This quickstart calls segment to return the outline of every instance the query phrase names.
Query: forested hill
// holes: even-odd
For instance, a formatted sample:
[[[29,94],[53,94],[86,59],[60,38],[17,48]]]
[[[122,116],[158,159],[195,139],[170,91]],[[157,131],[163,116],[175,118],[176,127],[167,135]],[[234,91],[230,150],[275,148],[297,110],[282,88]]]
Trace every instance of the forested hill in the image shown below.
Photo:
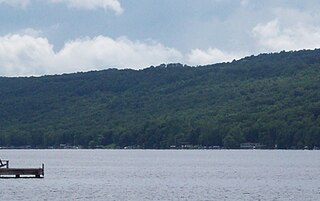
[[[302,148],[306,146],[310,148],[320,147],[320,50],[305,50],[293,52],[285,52],[247,57],[234,62],[197,67],[191,67],[178,64],[162,65],[141,70],[119,70],[113,69],[92,72],[27,78],[0,78],[0,146],[26,146],[42,148],[64,144],[88,147],[106,146],[113,147],[133,146],[143,148],[165,148],[184,145],[221,146],[228,148],[237,148],[242,142],[259,142],[269,148]]]

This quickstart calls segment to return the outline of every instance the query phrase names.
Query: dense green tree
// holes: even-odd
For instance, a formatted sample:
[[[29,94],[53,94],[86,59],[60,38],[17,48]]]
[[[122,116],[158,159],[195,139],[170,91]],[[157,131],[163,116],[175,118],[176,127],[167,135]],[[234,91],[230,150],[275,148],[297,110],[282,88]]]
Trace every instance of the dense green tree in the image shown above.
[[[224,146],[228,148],[239,148],[241,143],[246,142],[260,143],[269,148],[289,148],[320,147],[320,49],[249,56],[234,62],[195,67],[178,64],[165,64],[140,70],[122,70],[110,69],[102,71],[36,77],[0,78],[0,146],[30,146],[35,148],[58,147],[62,144],[92,148],[104,146],[113,147],[169,148],[173,146]]]

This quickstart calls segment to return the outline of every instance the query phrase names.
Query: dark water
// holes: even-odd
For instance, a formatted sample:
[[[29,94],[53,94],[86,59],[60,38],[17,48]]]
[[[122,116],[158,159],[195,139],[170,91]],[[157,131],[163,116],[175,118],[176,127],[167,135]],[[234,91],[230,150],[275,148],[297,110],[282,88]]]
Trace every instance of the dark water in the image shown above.
[[[171,200],[176,201],[183,200],[198,201],[221,200],[282,200],[320,200],[320,151],[271,151],[250,150],[246,151],[236,150],[194,150],[190,151],[176,150],[0,150],[0,159],[10,159],[10,167],[40,167],[43,162],[46,166],[44,179],[0,179],[0,200],[18,201],[23,200],[106,200],[131,200],[135,201],[154,200]]]

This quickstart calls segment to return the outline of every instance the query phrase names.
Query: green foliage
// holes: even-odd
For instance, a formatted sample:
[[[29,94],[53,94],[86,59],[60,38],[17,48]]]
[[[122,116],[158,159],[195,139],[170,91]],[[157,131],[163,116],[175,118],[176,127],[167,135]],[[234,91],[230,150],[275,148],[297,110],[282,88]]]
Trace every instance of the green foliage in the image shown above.
[[[233,62],[197,67],[184,66],[180,64],[162,65],[141,70],[119,70],[113,69],[84,73],[24,78],[0,78],[0,146],[58,147],[60,143],[91,148],[98,147],[120,147],[165,148],[184,145],[223,146],[230,148],[238,148],[242,142],[252,142],[264,144],[269,148],[299,148],[320,146],[320,50],[285,52],[248,57]]]

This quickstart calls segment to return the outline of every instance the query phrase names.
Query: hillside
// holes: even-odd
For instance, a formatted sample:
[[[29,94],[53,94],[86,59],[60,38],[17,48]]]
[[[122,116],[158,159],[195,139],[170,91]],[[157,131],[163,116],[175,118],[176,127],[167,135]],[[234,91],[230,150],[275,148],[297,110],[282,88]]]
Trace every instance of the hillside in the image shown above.
[[[42,148],[64,144],[88,147],[105,146],[138,146],[142,148],[168,148],[173,145],[179,146],[184,145],[223,146],[229,148],[237,148],[242,142],[259,142],[269,148],[289,148],[320,147],[320,50],[303,50],[294,52],[285,52],[247,57],[234,62],[197,67],[184,66],[179,64],[162,65],[141,70],[119,70],[113,69],[91,72],[27,78],[0,78],[0,146],[28,146]]]

